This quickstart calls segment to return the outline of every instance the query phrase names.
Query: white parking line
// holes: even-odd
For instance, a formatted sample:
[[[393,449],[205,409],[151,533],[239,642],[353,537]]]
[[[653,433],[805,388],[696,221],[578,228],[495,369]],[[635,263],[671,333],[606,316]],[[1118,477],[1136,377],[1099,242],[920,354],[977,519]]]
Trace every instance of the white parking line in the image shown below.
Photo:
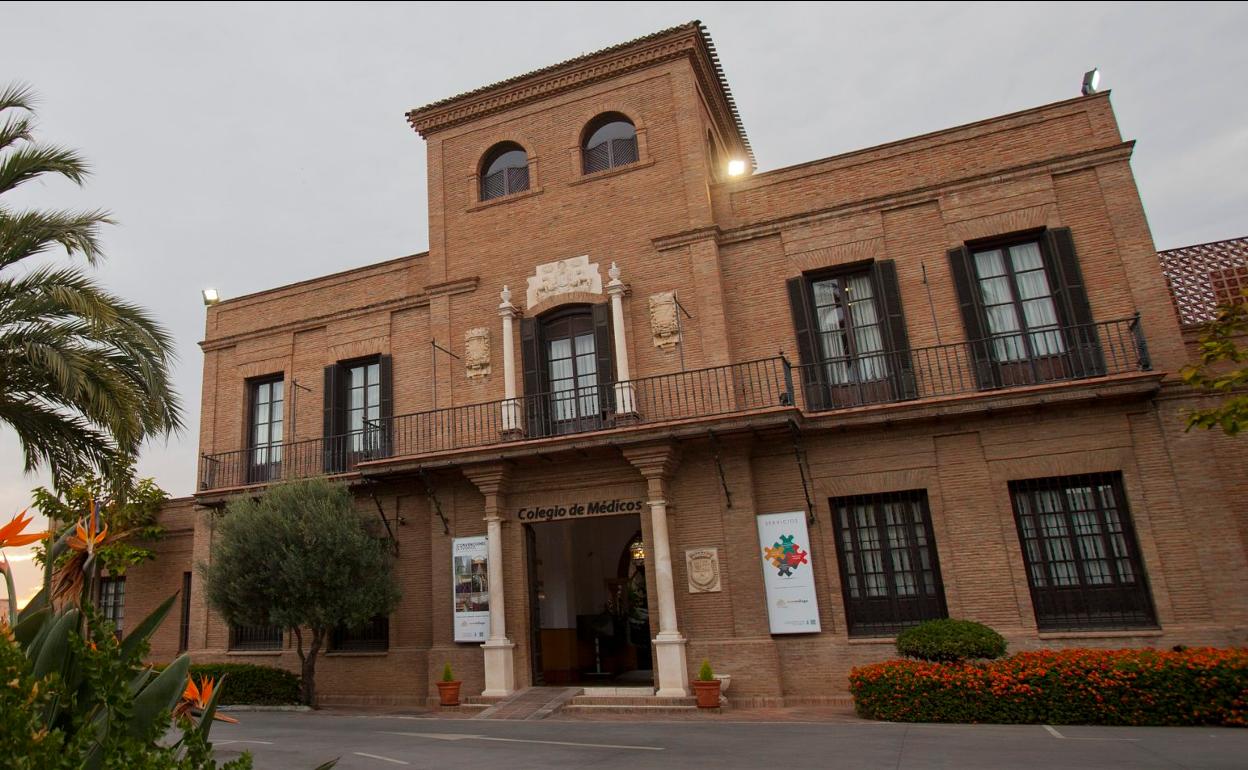
[[[250,743],[266,745],[273,745],[273,742],[260,740],[238,739],[233,739],[229,740],[223,740],[213,741],[213,745],[223,745],[239,743]]]
[[[360,756],[383,761],[401,765],[409,765],[408,762],[387,757],[361,752],[353,752],[353,754]]]
[[[1042,725],[1052,736],[1058,739],[1067,740],[1107,741],[1130,742],[1138,742],[1139,739],[1131,738],[1090,737],[1069,737],[1064,735],[1050,725]]]
[[[629,745],[599,744],[526,739],[493,737],[475,734],[396,732],[378,731],[389,734],[448,741],[473,740],[550,745],[576,747],[633,750],[663,751],[663,747]]]

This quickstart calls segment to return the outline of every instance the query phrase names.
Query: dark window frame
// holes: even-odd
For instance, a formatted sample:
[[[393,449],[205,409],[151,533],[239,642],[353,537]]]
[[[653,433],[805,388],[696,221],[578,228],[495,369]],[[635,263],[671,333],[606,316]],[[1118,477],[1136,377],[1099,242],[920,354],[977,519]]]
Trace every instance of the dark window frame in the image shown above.
[[[1038,630],[1042,631],[1126,630],[1158,627],[1155,606],[1120,471],[1009,481],[1009,492]],[[1096,506],[1077,510],[1071,504],[1070,491],[1087,487]],[[1058,492],[1054,498],[1062,504],[1059,511],[1044,511],[1038,495],[1042,492]],[[1080,535],[1076,514],[1092,515],[1097,530]],[[1060,530],[1054,533],[1052,525],[1036,521],[1040,515],[1060,517]],[[1061,546],[1070,559],[1055,559],[1050,543]],[[1083,538],[1090,538],[1100,553],[1089,556]],[[1073,565],[1073,577],[1069,566],[1057,571],[1054,565]],[[1106,490],[1112,495],[1114,506],[1107,503]],[[1093,574],[1092,564],[1104,562]],[[1034,540],[1035,550],[1028,545]]]
[[[284,629],[278,626],[264,625],[249,625],[229,624],[229,630],[228,649],[232,651],[267,651],[280,650],[284,648]]]
[[[975,290],[980,298],[980,317],[989,351],[997,365],[1032,362],[1065,356],[1069,350],[1071,341],[1067,337],[1067,330],[1076,323],[1069,315],[1061,294],[1060,276],[1054,275],[1052,267],[1056,259],[1044,227],[966,242]],[[1057,328],[1031,328],[1025,315],[1024,300],[1020,298],[1018,274],[1036,270],[1017,271],[1014,266],[1010,248],[1034,243],[1039,251],[1041,264],[1039,270],[1043,272],[1048,288],[1047,298],[1052,305]],[[993,333],[989,321],[989,306],[983,294],[982,283],[993,277],[1007,277],[1010,291],[1010,302],[996,303],[992,307],[1009,304],[1013,309],[1019,328],[1011,333]],[[1005,271],[1002,276],[980,277],[976,254],[993,250],[1000,250]],[[1020,338],[1026,357],[998,360],[995,355],[995,339],[1007,337]],[[1056,353],[1036,353],[1033,335],[1057,333],[1063,348]]]
[[[178,652],[183,653],[189,649],[190,633],[192,572],[184,572],[182,579],[182,592],[180,605],[179,628],[179,641]]]
[[[590,303],[564,306],[536,317],[523,317],[520,321],[521,358],[524,388],[524,434],[530,438],[579,432],[611,426],[616,417],[615,388],[616,377],[614,353],[613,325],[609,303]],[[558,420],[559,413],[552,400],[548,354],[549,326],[569,317],[584,315],[592,322],[597,373],[597,415],[580,415],[578,401],[578,418],[571,420]]]
[[[586,176],[634,164],[640,162],[640,149],[636,123],[625,114],[617,112],[604,112],[588,122],[583,130],[580,143],[582,162],[582,173]],[[607,137],[597,144],[590,144],[597,132],[610,126],[618,124],[630,126],[631,132],[630,136],[614,137]]]
[[[829,499],[848,633],[852,637],[891,636],[902,630],[927,620],[948,617],[946,599],[926,489],[912,489],[833,498]],[[892,548],[889,539],[889,523],[883,507],[893,502],[918,507],[924,542],[920,543],[913,520],[904,521],[905,544],[902,549]],[[863,527],[851,516],[845,515],[850,524],[848,531],[842,521],[843,510],[864,505],[871,507],[876,548],[863,548]],[[897,578],[906,573],[915,575],[914,595],[903,595],[898,592]],[[868,575],[882,575],[884,595],[871,596],[866,592]],[[880,571],[872,572],[863,560],[864,551],[878,551]],[[916,569],[898,569],[897,554],[904,550],[909,565],[916,565]],[[931,572],[931,589],[926,589],[923,572]],[[848,554],[844,539],[848,533],[853,552]],[[924,551],[927,557],[927,567],[922,566]]]
[[[125,627],[125,576],[108,575],[99,577],[97,588],[98,606],[101,616],[113,624],[116,636],[120,638],[124,635]]]
[[[918,393],[895,260],[869,259],[807,272],[788,280],[788,291],[797,339],[801,385],[807,410],[815,411],[895,402],[916,398]],[[843,318],[850,318],[850,324],[837,332],[845,338],[846,356],[827,357],[823,345],[824,331],[820,326],[819,309],[817,302],[816,285],[833,279],[841,279],[839,308]],[[844,282],[852,277],[865,277],[871,291],[871,304],[876,318],[874,324],[881,343],[880,351],[863,353],[855,330],[866,326],[857,322]],[[847,377],[838,380],[831,366],[844,366]],[[875,367],[883,372],[877,378],[868,375]]]
[[[498,199],[526,191],[530,188],[529,157],[524,147],[513,141],[504,141],[494,145],[483,156],[479,170],[478,199],[482,202]],[[491,172],[492,167],[509,154],[517,152],[524,156],[523,164],[506,165]]]
[[[329,641],[328,652],[388,652],[390,644],[390,619],[388,615],[378,615],[362,624],[359,628],[353,629],[341,625],[333,629]]]
[[[598,369],[599,354],[591,306],[573,306],[547,315],[541,319],[541,362],[549,405],[549,411],[552,433],[557,434],[577,432],[600,427],[604,424],[604,412],[610,401],[603,385],[604,380]],[[557,361],[567,361],[571,371],[570,377],[560,378],[560,382],[570,380],[571,388],[557,391],[550,366]],[[552,343],[565,340],[569,343],[569,356],[562,359],[552,359]],[[594,349],[587,354],[577,349],[577,340],[588,337]],[[588,356],[594,364],[594,372],[581,372],[579,360]],[[593,376],[593,385],[582,387],[581,378]],[[559,326],[566,327],[566,333],[555,334]]]
[[[947,252],[966,337],[966,344],[980,390],[1030,385],[1104,375],[1105,356],[1087,292],[1072,230],[1067,227],[1041,227],[969,240]],[[1010,248],[1028,243],[1037,245],[1056,324],[1033,328],[1027,320]],[[992,332],[979,267],[974,254],[1001,248],[1004,276],[1010,287],[1010,303],[994,303],[994,307],[1009,305],[1018,321],[1019,329],[1009,332]],[[1025,355],[1011,356],[1009,351],[1021,348]],[[1043,340],[1042,350],[1037,348],[1037,338]]]
[[[890,343],[884,306],[879,296],[873,271],[873,260],[804,274],[805,284],[811,315],[811,327],[815,336],[815,351],[819,364],[826,367],[843,363],[847,373],[846,385],[856,385],[879,382],[891,378]],[[880,352],[860,353],[857,331],[868,324],[859,325],[851,306],[854,300],[848,296],[849,289],[845,284],[850,278],[865,278],[872,290],[871,301],[876,317],[875,326],[882,345]],[[821,328],[819,312],[821,307],[837,307],[845,320],[843,330],[826,331]],[[822,338],[830,333],[840,333],[845,341],[846,355],[829,358],[823,349]],[[815,285],[831,281],[839,281],[834,290],[838,301],[832,305],[819,305]],[[883,358],[884,375],[880,377],[864,377],[861,373],[864,358]]]
[[[393,365],[391,356],[380,353],[337,362],[326,367],[324,381],[326,396],[324,423],[324,467],[327,473],[340,473],[354,468],[359,462],[388,456],[390,450],[391,420],[393,416]],[[364,369],[362,407],[351,408],[350,397],[354,388],[351,383],[351,372],[357,369]],[[354,429],[351,424],[352,412],[361,412],[360,426]],[[375,384],[378,401],[374,404],[369,404],[369,390]],[[370,382],[370,369],[376,366],[377,382]],[[369,411],[376,406],[376,418],[369,418]]]
[[[248,483],[259,483],[281,478],[281,468],[285,451],[286,403],[285,373],[275,373],[246,380],[247,394],[247,420],[246,427],[247,465]],[[267,429],[267,442],[257,442],[256,433],[261,424],[258,420],[261,387],[269,386],[269,399],[263,404],[268,406],[269,419],[264,423]],[[274,403],[281,404],[281,419],[274,420]],[[280,386],[280,398],[275,400],[272,395],[274,385]],[[274,425],[279,426],[281,436],[277,441],[273,440]]]

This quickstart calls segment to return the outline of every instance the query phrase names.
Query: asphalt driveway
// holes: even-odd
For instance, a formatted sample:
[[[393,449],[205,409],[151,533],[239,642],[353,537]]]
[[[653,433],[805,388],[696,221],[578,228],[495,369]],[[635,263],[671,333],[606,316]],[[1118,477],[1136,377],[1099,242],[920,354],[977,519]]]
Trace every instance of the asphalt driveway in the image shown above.
[[[339,756],[338,768],[376,770],[400,768],[528,768],[583,767],[628,770],[645,768],[866,768],[1248,768],[1248,730],[1213,728],[1137,728],[964,725],[913,725],[844,720],[836,723],[732,721],[545,721],[517,722],[371,714],[254,712],[237,714],[240,725],[219,724],[212,729],[219,760],[251,750],[259,769],[311,768]]]

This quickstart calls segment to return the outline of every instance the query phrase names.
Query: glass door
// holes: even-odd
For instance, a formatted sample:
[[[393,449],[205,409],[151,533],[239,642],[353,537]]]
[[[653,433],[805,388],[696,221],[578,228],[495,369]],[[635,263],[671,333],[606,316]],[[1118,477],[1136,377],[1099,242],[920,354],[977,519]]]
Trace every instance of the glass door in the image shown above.
[[[550,405],[548,413],[551,422],[550,432],[554,434],[572,433],[596,429],[602,426],[602,414],[595,339],[591,315],[585,311],[549,320],[543,327],[543,337]]]

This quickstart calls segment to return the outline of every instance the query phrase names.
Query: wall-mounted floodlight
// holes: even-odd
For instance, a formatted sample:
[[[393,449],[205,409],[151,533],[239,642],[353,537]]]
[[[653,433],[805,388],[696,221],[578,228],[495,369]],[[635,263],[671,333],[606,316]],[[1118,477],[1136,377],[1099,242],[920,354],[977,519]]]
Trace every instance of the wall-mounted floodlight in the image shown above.
[[[1094,68],[1084,74],[1081,92],[1084,96],[1095,94],[1098,90],[1100,77],[1099,68]]]
[[[220,302],[220,297],[217,291],[211,288],[208,288],[201,291],[204,306],[211,306]]]
[[[727,172],[730,177],[736,177],[745,174],[747,168],[745,160],[735,159],[729,161],[728,165]]]

